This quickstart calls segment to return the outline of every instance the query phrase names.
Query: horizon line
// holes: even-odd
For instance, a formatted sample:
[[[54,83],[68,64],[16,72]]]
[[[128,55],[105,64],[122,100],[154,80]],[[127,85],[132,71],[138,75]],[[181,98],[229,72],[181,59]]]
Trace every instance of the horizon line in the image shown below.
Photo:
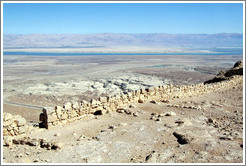
[[[83,35],[100,34],[161,34],[178,35],[206,35],[223,34],[242,34],[243,36],[243,33],[233,32],[229,32],[213,33],[170,33],[160,32],[162,33],[157,32],[153,32],[139,33],[135,33],[119,32],[103,32],[101,33],[23,33],[25,34],[21,33],[12,33],[2,34],[5,35]]]

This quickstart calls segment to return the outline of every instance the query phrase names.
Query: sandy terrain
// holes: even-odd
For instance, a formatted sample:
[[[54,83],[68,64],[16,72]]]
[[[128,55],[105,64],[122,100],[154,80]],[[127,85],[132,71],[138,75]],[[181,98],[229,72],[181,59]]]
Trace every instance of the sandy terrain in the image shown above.
[[[27,163],[31,162],[38,163],[243,163],[243,83],[242,81],[234,86],[221,89],[211,93],[187,98],[174,99],[167,103],[160,102],[155,104],[148,101],[142,104],[135,104],[135,108],[129,108],[132,113],[128,114],[115,112],[111,112],[105,115],[91,116],[76,122],[60,126],[54,127],[48,130],[39,128],[37,132],[26,135],[32,138],[45,138],[50,141],[56,141],[62,143],[63,147],[57,150],[47,150],[46,148],[24,145],[14,145],[11,147],[4,147],[3,152],[4,162],[17,163]],[[201,109],[186,109],[177,107],[169,107],[169,104],[201,107]],[[163,116],[168,112],[174,112],[169,116]]]

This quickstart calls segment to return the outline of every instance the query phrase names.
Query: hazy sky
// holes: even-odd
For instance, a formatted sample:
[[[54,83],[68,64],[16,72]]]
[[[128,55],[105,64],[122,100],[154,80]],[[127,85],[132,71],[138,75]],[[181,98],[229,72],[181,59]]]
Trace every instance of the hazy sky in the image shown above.
[[[181,4],[174,3],[170,4],[166,3],[150,4],[134,4],[130,3],[124,4],[108,4],[92,3],[88,4],[82,3],[57,3],[53,4],[49,3],[4,3],[3,8],[3,28],[4,34],[30,34],[37,33],[60,34],[74,34],[97,33],[167,33],[192,34],[205,33],[209,34],[214,33],[243,33],[243,3],[206,3],[198,4],[193,3]]]

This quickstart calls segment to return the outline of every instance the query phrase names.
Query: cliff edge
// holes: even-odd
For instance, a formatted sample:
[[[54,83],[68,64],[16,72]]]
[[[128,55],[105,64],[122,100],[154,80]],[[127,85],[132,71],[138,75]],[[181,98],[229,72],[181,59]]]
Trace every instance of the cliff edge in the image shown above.
[[[214,78],[204,82],[204,84],[208,84],[222,81],[231,79],[231,77],[233,77],[235,75],[243,75],[243,61],[239,61],[235,63],[233,67],[233,68],[230,69],[226,71],[220,71],[218,75],[214,77]]]

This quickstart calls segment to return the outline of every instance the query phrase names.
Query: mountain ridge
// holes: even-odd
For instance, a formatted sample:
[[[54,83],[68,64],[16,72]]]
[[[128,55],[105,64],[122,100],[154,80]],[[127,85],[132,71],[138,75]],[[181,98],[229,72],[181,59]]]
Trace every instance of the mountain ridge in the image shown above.
[[[227,46],[236,47],[243,47],[243,34],[233,33],[206,34],[178,34],[156,33],[99,33],[93,34],[3,34],[3,44],[4,48],[23,47],[21,48],[38,47],[80,47],[97,45],[108,46],[146,46],[181,47],[204,48],[219,47],[229,47]]]

